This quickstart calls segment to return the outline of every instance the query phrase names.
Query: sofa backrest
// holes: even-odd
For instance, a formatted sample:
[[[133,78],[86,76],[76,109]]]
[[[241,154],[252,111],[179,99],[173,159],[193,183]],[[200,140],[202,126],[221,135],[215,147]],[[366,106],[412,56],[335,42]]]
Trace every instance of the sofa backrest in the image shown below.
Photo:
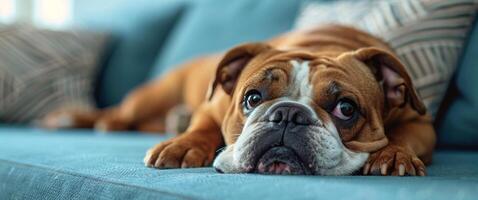
[[[289,31],[292,27],[301,4],[301,0],[245,0],[235,1],[213,0],[195,2],[175,28],[171,37],[166,44],[162,55],[158,55],[156,62],[150,77],[154,78],[166,71],[189,59],[205,54],[221,52],[233,47],[241,43],[247,42],[264,40],[285,32]]]
[[[111,34],[113,39],[110,47],[111,51],[107,55],[104,60],[104,65],[99,73],[95,95],[99,107],[105,107],[118,103],[131,90],[143,83],[155,61],[156,57],[159,53],[169,34],[182,14],[187,9],[187,0],[100,0],[83,0],[79,1],[74,1],[73,19],[74,25],[79,28],[107,32]]]
[[[104,60],[104,65],[99,74],[95,95],[99,107],[107,107],[118,103],[127,93],[147,80],[156,76],[185,60],[199,55],[223,50],[241,42],[264,39],[290,29],[294,20],[301,1],[293,0],[265,0],[261,1],[251,0],[232,1],[214,0],[109,0],[101,1],[81,0],[74,3],[73,21],[75,26],[86,29],[110,32],[114,39],[111,45],[111,51]]]
[[[474,28],[471,30],[467,45],[463,52],[462,59],[454,77],[454,81],[451,83],[449,92],[451,96],[445,102],[443,109],[442,116],[437,120],[437,125],[439,137],[438,144],[442,147],[456,147],[478,149],[478,21],[475,15]]]

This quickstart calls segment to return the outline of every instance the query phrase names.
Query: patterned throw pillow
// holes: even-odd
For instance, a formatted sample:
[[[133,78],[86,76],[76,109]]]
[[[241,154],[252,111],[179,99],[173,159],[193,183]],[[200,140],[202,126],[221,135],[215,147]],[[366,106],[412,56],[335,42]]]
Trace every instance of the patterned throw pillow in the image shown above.
[[[296,28],[305,29],[324,23],[337,23],[352,26],[370,33],[384,40],[393,48],[407,68],[419,93],[427,106],[431,114],[435,115],[447,88],[448,84],[455,69],[478,7],[478,0],[384,0],[380,1],[370,0],[345,0],[347,1],[321,2],[311,2],[305,3],[296,22]]]
[[[89,109],[93,107],[92,92],[93,83],[98,66],[98,62],[107,41],[107,36],[103,34],[86,32],[65,32],[36,29],[25,25],[14,25],[10,26],[0,26],[0,122],[13,123],[25,123],[41,117],[52,110],[67,107],[74,109]]]

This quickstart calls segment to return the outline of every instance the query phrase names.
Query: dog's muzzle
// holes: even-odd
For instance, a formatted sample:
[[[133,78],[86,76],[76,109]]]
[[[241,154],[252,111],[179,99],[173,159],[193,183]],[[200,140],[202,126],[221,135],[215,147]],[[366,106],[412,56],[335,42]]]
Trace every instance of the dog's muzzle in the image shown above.
[[[259,160],[256,169],[256,173],[273,174],[277,174],[290,175],[292,174],[297,175],[301,175],[310,174],[309,170],[304,166],[301,160],[294,151],[286,147],[282,146],[278,146],[270,149],[265,153],[262,156]]]
[[[295,103],[283,102],[285,103],[279,103],[269,108],[265,114],[265,117],[269,123],[272,123],[274,127],[278,128],[280,130],[272,131],[268,134],[275,134],[275,137],[270,137],[276,142],[270,141],[264,141],[263,145],[269,145],[269,148],[264,148],[264,146],[260,149],[265,149],[258,159],[256,169],[256,173],[277,174],[310,174],[310,170],[305,167],[300,155],[295,150],[284,143],[284,134],[291,134],[285,132],[294,132],[295,129],[300,130],[307,126],[315,123],[312,116],[314,114],[308,109],[302,105]],[[295,141],[287,141],[291,143]]]

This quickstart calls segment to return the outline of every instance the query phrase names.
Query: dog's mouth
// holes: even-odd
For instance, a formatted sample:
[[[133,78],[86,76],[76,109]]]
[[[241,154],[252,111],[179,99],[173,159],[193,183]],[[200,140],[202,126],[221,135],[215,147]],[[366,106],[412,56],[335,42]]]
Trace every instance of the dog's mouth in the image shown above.
[[[304,167],[303,163],[297,154],[292,150],[286,147],[282,146],[278,146],[270,149],[265,152],[260,158],[257,163],[255,171],[257,173],[266,174],[289,175],[307,175],[311,172],[305,167]]]

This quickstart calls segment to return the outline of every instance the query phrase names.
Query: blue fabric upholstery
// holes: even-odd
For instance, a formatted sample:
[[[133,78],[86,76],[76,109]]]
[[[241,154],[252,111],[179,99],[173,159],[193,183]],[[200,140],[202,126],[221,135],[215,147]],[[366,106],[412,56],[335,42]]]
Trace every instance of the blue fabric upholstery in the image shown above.
[[[478,20],[475,19],[474,27],[470,37],[455,78],[456,80],[455,84],[458,91],[458,95],[448,109],[439,129],[439,143],[443,145],[456,146],[465,146],[469,148],[478,148],[478,119],[477,115],[478,111],[478,42]]]
[[[478,194],[478,152],[442,151],[435,154],[434,164],[429,167],[429,177],[374,177],[352,176],[333,177],[275,176],[248,174],[218,174],[211,168],[159,170],[147,168],[142,163],[143,156],[147,149],[166,137],[147,135],[140,135],[136,133],[119,133],[107,135],[86,131],[68,131],[54,132],[25,128],[4,128],[0,129],[0,199],[39,199],[37,197],[57,199],[133,199],[147,199],[151,198],[176,199],[307,199],[315,198],[326,199],[436,199],[453,199],[458,196],[464,199],[475,199]]]
[[[97,86],[96,97],[99,106],[103,107],[118,103],[129,91],[144,82],[156,58],[175,23],[179,18],[186,5],[185,0],[163,0],[159,1],[143,0],[104,0],[100,1],[94,0],[83,0],[79,1],[74,1],[74,23],[77,27],[100,31],[111,32],[116,40],[112,45],[112,51],[105,60],[105,65],[100,74]]]
[[[171,37],[168,41],[164,48],[163,54],[159,55],[151,76],[153,78],[165,71],[187,60],[197,56],[225,50],[230,48],[243,42],[257,41],[267,39],[280,33],[286,32],[291,28],[301,2],[300,0],[263,0],[259,1],[255,0],[227,1],[221,0],[207,0],[196,2],[175,28]]]
[[[144,167],[142,159],[147,149],[168,137],[126,132],[106,135],[87,130],[59,131],[55,132],[23,127],[14,127],[3,124],[0,128],[0,199],[242,199],[391,199],[476,199],[478,192],[478,151],[438,150],[434,157],[434,162],[428,169],[429,177],[394,177],[352,176],[330,177],[285,176],[272,176],[249,174],[218,174],[211,168],[159,170]],[[142,82],[155,62],[153,77],[170,67],[192,57],[205,53],[224,50],[240,42],[263,39],[290,29],[301,1],[289,0],[247,0],[235,1],[213,0],[106,0],[102,1],[83,0],[75,2],[75,23],[79,26],[97,30],[112,31],[118,41],[108,60],[98,87],[100,107],[118,102],[125,93]],[[476,86],[476,70],[478,50],[478,31],[475,30],[469,45],[458,74],[458,86],[461,96],[452,106],[441,129],[440,141],[461,144],[476,145],[476,107],[478,100]]]
[[[478,184],[478,152],[440,151],[435,154],[434,163],[428,169],[429,177],[374,177],[352,176],[330,177],[286,176],[277,176],[246,174],[218,174],[212,168],[157,170],[144,167],[142,160],[144,154],[147,149],[166,137],[142,135],[135,133],[121,133],[106,135],[83,130],[54,132],[24,128],[2,127],[0,133],[0,199],[70,199],[149,199],[153,198],[170,199],[315,199],[432,199],[476,199]]]

